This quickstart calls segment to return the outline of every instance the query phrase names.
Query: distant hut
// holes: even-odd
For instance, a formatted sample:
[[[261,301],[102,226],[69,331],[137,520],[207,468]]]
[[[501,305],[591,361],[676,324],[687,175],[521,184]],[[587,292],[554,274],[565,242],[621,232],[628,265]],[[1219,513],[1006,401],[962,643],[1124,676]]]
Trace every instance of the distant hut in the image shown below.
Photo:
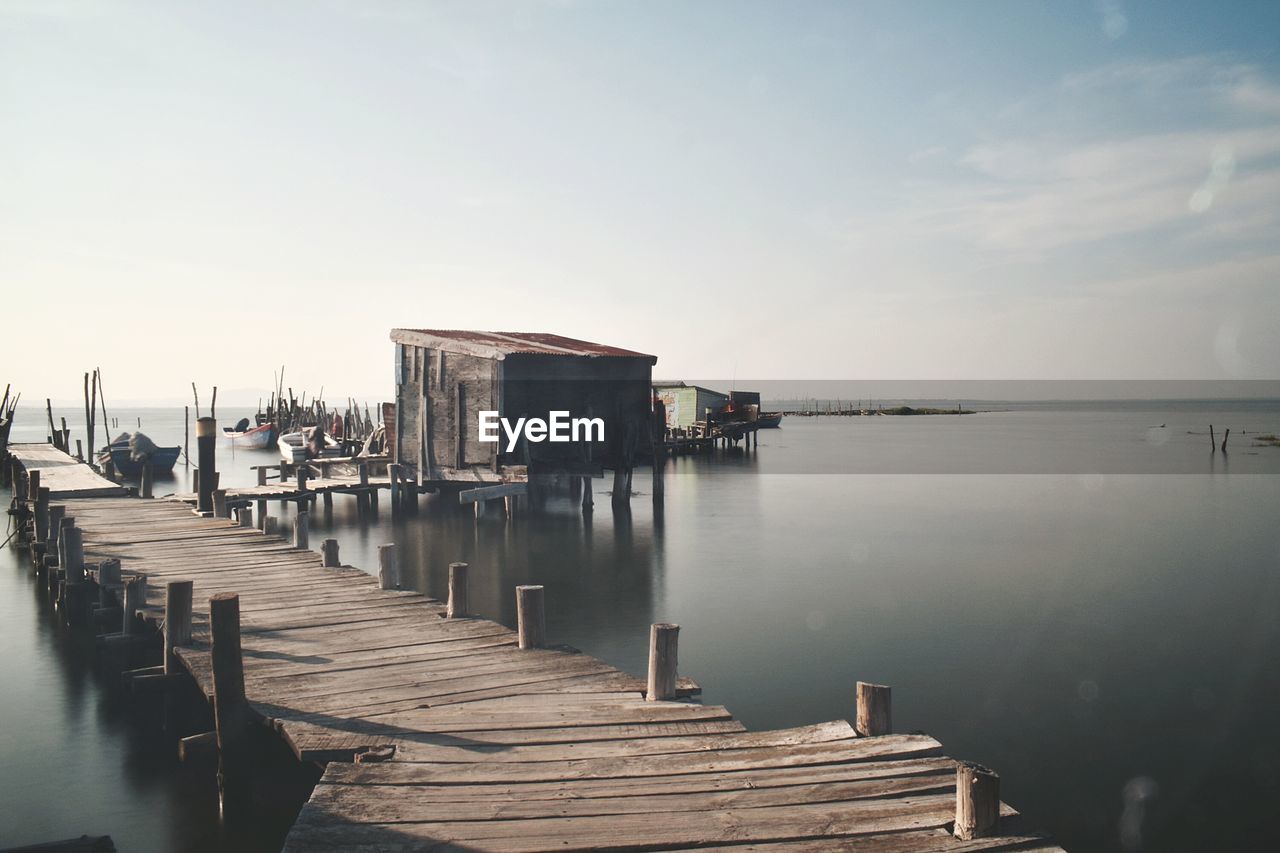
[[[635,453],[646,449],[651,418],[651,373],[656,356],[550,334],[532,333],[410,329],[394,329],[396,398],[394,461],[406,466],[421,487],[434,488],[518,481],[527,473],[596,476],[604,466],[630,471]],[[549,419],[552,411],[568,412],[574,418],[600,418],[603,422],[603,440],[560,442],[520,440],[513,449],[500,428],[498,442],[480,441],[480,412],[490,410],[513,425],[521,418]]]
[[[713,390],[679,381],[654,382],[654,394],[664,405],[667,430],[692,430],[696,424],[713,420],[725,407],[729,400],[728,395]]]

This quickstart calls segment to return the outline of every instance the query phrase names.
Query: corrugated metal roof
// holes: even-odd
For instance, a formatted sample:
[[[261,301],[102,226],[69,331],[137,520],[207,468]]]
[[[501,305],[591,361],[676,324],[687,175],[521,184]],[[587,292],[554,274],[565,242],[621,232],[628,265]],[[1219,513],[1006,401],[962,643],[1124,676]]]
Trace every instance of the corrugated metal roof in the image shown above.
[[[451,343],[458,351],[493,355],[520,354],[542,354],[549,355],[633,357],[650,359],[656,362],[656,356],[611,346],[546,333],[419,329],[392,329],[391,336],[393,341],[450,350]]]

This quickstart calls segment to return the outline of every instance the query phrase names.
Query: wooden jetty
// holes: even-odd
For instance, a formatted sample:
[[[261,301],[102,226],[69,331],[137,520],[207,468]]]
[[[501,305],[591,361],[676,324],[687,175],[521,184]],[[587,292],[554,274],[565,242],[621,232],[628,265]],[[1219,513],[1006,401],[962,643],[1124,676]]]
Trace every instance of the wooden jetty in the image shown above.
[[[889,687],[858,683],[852,723],[840,720],[778,731],[748,732],[725,708],[688,701],[699,687],[677,676],[677,625],[652,626],[649,677],[642,679],[545,638],[542,586],[518,586],[516,630],[468,613],[466,564],[452,564],[447,601],[401,588],[394,544],[381,547],[378,577],[341,563],[336,541],[327,539],[319,555],[305,547],[222,518],[201,516],[182,503],[86,492],[61,492],[56,514],[38,485],[71,463],[44,467],[47,451],[10,447],[17,517],[31,526],[33,551],[46,554],[44,569],[66,586],[89,583],[118,596],[123,612],[104,645],[150,637],[163,648],[163,665],[132,673],[141,682],[193,678],[213,706],[216,731],[183,745],[218,744],[221,778],[229,787],[244,764],[245,730],[266,725],[287,742],[299,760],[328,764],[285,842],[285,851],[396,851],[461,849],[514,851],[719,849],[819,851],[845,849],[884,851],[1058,850],[1000,802],[996,773],[942,756],[942,744],[927,735],[892,733]],[[39,529],[38,516],[61,515],[62,538]],[[57,560],[47,560],[50,543],[61,538]]]

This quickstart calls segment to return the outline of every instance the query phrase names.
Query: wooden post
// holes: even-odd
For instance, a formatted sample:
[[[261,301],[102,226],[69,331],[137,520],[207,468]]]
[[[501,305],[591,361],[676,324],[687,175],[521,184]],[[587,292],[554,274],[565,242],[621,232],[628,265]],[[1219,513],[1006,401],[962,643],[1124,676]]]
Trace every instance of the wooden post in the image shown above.
[[[253,511],[250,506],[244,505],[237,508],[237,516],[240,527],[252,528],[254,526],[253,517]]]
[[[59,555],[59,565],[64,571],[65,580],[69,584],[79,584],[85,581],[84,555],[83,548],[83,530],[73,526],[64,527],[62,532],[63,538]]]
[[[76,458],[80,461],[84,462],[83,448],[81,439],[77,438],[76,440]]]
[[[145,576],[136,576],[125,580],[122,598],[122,633],[130,636],[140,632],[135,616],[138,610],[142,608],[145,603]]]
[[[64,603],[66,610],[66,619],[69,624],[78,626],[87,623],[90,606],[89,595],[90,589],[86,581],[83,548],[83,531],[75,527],[68,527],[64,533],[63,551],[59,558],[64,570]]]
[[[449,564],[447,614],[447,618],[460,618],[468,615],[468,562],[454,562]]]
[[[396,463],[391,463],[387,466],[390,485],[390,510],[393,518],[397,518],[401,517],[400,492],[401,466]]]
[[[339,556],[339,543],[337,539],[330,538],[323,541],[321,546],[322,562],[323,567],[341,567]]]
[[[309,548],[309,511],[299,510],[297,513],[294,526],[294,547],[298,549],[305,549]]]
[[[1210,424],[1209,427],[1211,442],[1211,452],[1217,449],[1217,445],[1216,440],[1214,433],[1214,428],[1212,424]]]
[[[202,513],[213,511],[213,492],[217,486],[215,452],[215,445],[217,434],[216,420],[211,417],[197,418],[196,433],[198,457],[198,466],[200,475],[198,493],[197,510]]]
[[[267,469],[264,465],[257,468],[257,484],[264,487],[267,483]]]
[[[265,532],[266,528],[267,508],[267,504],[266,500],[260,500],[256,501],[257,527]]]
[[[27,470],[27,501],[32,503],[38,500],[39,496],[40,484],[41,478],[40,469]]]
[[[55,558],[60,567],[65,545],[65,533],[67,529],[75,526],[75,518],[65,516],[59,520],[59,526],[57,532],[50,531],[47,553]]]
[[[101,562],[98,570],[99,604],[104,607],[113,606],[114,602],[115,589],[121,584],[121,561],[116,558],[109,558]]]
[[[267,535],[279,535],[279,531],[280,527],[278,518],[267,515],[263,515],[263,532]]]
[[[676,693],[678,662],[678,640],[679,626],[671,623],[656,623],[651,625],[648,674],[646,699],[650,701],[670,700],[675,698]]]
[[[379,573],[380,589],[388,590],[400,588],[400,572],[398,563],[397,546],[393,543],[378,545]]]
[[[190,406],[184,406],[184,440],[183,449],[184,467],[190,466],[189,449],[190,425]]]
[[[240,612],[238,595],[234,593],[221,593],[210,597],[209,605],[214,716],[219,752],[219,784],[221,805],[224,813],[228,810],[228,794],[238,790],[249,758],[248,736],[253,714],[246,698],[240,632]]]
[[[142,465],[140,473],[139,496],[143,498],[153,498],[153,483],[154,473],[152,468],[148,461],[144,461]]]
[[[867,683],[859,681],[856,685],[856,712],[855,729],[860,736],[878,736],[892,734],[891,710],[891,688],[883,685]]]
[[[297,465],[296,474],[296,489],[300,494],[309,491],[307,486],[309,470],[308,466],[304,463]]]
[[[113,460],[111,456],[109,446],[102,459],[102,473],[105,479],[114,481],[116,476]]]
[[[56,531],[58,528],[56,523],[52,521],[50,502],[50,491],[49,487],[40,486],[37,492],[37,496],[34,506],[35,542],[48,542],[50,530]]]
[[[1227,451],[1227,443],[1229,438],[1230,432],[1230,427],[1225,432],[1223,441],[1221,445],[1221,450],[1224,455]]]
[[[984,766],[962,761],[957,767],[956,780],[956,810],[954,835],[964,841],[993,834],[999,823],[1000,802],[998,774]]]
[[[167,581],[164,622],[164,670],[166,674],[177,674],[180,670],[180,664],[174,652],[175,647],[184,646],[190,643],[192,634],[193,582],[189,580]]]
[[[516,587],[517,597],[518,640],[520,649],[542,648],[545,643],[544,587],[540,585],[520,585]]]
[[[227,500],[227,494],[225,489],[214,489],[212,494],[213,502],[213,513],[215,517],[222,518],[230,518],[230,513]]]
[[[627,481],[627,470],[623,467],[620,461],[613,470],[613,483],[611,500],[614,507],[624,506],[628,505],[630,496]]]
[[[66,511],[66,506],[61,504],[52,504],[48,507],[45,532],[46,554],[56,554],[56,545]]]

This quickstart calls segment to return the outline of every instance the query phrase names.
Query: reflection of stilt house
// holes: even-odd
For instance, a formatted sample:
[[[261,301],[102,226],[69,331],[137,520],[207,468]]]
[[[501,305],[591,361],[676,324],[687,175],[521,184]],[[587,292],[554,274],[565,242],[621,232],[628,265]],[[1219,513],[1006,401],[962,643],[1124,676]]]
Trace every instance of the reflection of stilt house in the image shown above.
[[[656,356],[548,334],[443,330],[394,329],[390,335],[396,346],[396,414],[394,459],[424,488],[477,486],[524,480],[525,474],[597,475],[602,467],[630,468],[636,451],[646,449],[651,412],[651,372]],[[568,412],[571,417],[601,418],[604,423],[604,441],[549,442],[521,440],[513,451],[499,428],[499,442],[480,441],[480,412],[488,410],[513,423],[520,418],[548,419],[552,411]]]

